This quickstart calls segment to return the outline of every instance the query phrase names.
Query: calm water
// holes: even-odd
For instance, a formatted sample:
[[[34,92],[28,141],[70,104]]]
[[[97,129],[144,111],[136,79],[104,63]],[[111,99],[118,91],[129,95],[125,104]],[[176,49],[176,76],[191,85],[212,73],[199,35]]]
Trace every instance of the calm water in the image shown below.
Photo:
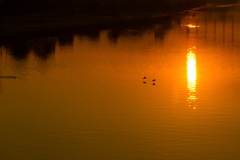
[[[0,159],[5,160],[113,160],[204,160],[233,160],[240,159],[240,98],[240,15],[239,8],[234,10],[221,12],[213,11],[191,12],[154,25],[145,24],[138,26],[120,27],[110,30],[105,30],[30,39],[25,38],[2,42],[0,50],[0,76],[14,76],[18,78],[8,77],[0,77]]]

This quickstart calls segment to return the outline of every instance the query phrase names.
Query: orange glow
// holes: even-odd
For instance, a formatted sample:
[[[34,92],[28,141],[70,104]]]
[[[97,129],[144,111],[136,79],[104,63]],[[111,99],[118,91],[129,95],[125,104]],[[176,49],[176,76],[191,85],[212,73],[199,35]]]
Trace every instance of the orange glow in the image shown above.
[[[188,82],[189,98],[188,96],[189,107],[193,107],[191,108],[196,109],[196,105],[193,103],[197,100],[196,93],[197,76],[197,66],[196,55],[192,48],[188,50],[187,59],[187,74]]]
[[[199,28],[201,26],[192,24],[188,24],[186,25],[181,25],[189,28]]]

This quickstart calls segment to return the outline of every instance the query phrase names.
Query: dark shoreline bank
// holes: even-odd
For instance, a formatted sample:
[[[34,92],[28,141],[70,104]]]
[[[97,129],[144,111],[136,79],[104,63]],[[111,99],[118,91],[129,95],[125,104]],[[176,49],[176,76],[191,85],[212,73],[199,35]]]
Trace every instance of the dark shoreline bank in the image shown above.
[[[119,16],[88,16],[74,17],[76,18],[71,17],[71,20],[64,19],[66,20],[61,22],[60,23],[60,18],[59,21],[50,22],[44,23],[40,22],[36,23],[32,23],[32,21],[27,21],[21,20],[25,22],[19,23],[12,21],[7,23],[8,27],[7,29],[3,28],[0,33],[0,39],[9,39],[16,36],[29,36],[33,35],[54,34],[68,32],[77,32],[94,30],[98,30],[112,28],[124,27],[129,26],[129,27],[134,26],[139,26],[146,23],[150,24],[158,22],[163,22],[170,19],[172,15],[162,15],[158,16],[123,16],[125,17]]]
[[[87,30],[91,30],[112,28],[120,26],[124,26],[139,25],[146,23],[152,23],[164,21],[171,19],[171,16],[185,10],[189,10],[196,7],[200,7],[200,4],[190,4],[186,5],[181,4],[180,6],[172,6],[169,11],[163,10],[162,12],[158,11],[150,12],[131,12],[126,13],[126,12],[110,14],[102,13],[90,13],[84,14],[79,12],[71,13],[53,13],[39,14],[35,14],[12,16],[4,16],[0,17],[0,39],[10,39],[17,36],[30,36],[47,34],[51,34],[69,32],[75,32]],[[170,5],[165,7],[171,7]]]

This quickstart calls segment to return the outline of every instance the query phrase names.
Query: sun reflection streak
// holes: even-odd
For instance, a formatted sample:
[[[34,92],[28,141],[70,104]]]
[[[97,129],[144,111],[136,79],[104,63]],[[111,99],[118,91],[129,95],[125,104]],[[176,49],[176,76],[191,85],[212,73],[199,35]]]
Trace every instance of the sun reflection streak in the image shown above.
[[[199,28],[201,26],[192,24],[188,24],[186,25],[181,25],[181,26],[189,28]]]
[[[197,99],[196,93],[197,77],[197,66],[196,55],[193,49],[195,48],[191,48],[188,50],[187,59],[187,70],[188,86],[189,94],[188,99],[189,107],[194,108],[192,109],[196,109],[196,103],[195,103]]]

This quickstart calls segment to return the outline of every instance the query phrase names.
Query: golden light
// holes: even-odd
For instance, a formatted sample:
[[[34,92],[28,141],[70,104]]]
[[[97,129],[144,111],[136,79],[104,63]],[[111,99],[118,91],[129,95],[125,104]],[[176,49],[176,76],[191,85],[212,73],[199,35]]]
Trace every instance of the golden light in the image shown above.
[[[188,24],[186,25],[181,25],[189,28],[199,28],[201,26],[192,24]]]
[[[196,75],[197,77],[196,72],[196,57],[195,53],[191,50],[188,51],[187,60],[187,68],[188,82],[193,83],[197,82],[196,81]]]
[[[193,49],[194,48],[190,48],[188,51],[187,58],[187,76],[188,82],[189,98],[188,96],[189,107],[193,107],[191,108],[196,109],[196,104],[194,103],[197,99],[196,94],[197,76],[197,64],[196,55]]]

